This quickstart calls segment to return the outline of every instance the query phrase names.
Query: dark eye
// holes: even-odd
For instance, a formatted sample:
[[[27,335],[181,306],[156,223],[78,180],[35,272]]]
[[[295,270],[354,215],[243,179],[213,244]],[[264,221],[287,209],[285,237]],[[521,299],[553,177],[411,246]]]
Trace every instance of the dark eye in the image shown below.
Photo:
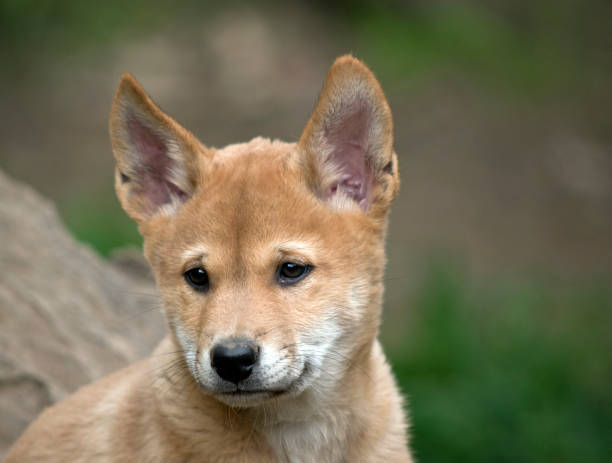
[[[281,264],[278,268],[277,279],[280,284],[285,285],[289,285],[297,282],[304,278],[310,271],[311,267],[307,265],[304,265],[291,262],[286,262]]]
[[[203,268],[197,267],[199,268],[194,268],[185,272],[184,277],[188,284],[198,291],[204,292],[208,290],[209,286],[209,280],[207,272]]]

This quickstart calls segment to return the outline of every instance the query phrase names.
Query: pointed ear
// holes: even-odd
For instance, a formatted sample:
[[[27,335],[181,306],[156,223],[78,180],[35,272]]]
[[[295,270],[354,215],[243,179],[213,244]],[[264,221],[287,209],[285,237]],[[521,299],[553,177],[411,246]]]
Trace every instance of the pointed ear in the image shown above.
[[[116,191],[124,209],[136,222],[141,223],[162,210],[166,211],[175,209],[193,194],[198,184],[200,175],[198,157],[207,154],[206,150],[195,137],[159,109],[148,96],[138,82],[129,74],[123,74],[113,102],[110,118],[110,134],[113,151],[116,161]]]
[[[381,87],[369,69],[358,60],[348,55],[337,59],[330,69],[316,107],[299,141],[299,146],[305,158],[310,186],[319,197],[329,202],[335,207],[351,207],[356,203],[368,214],[385,213],[399,186],[397,159],[393,149],[393,126],[391,112]]]

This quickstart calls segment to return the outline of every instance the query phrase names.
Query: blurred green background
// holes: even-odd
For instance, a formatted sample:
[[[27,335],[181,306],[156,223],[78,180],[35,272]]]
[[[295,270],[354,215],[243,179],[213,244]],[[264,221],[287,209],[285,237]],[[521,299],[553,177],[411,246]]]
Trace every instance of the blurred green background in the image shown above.
[[[612,3],[603,0],[513,1],[370,1],[234,2],[110,0],[100,3],[2,0],[0,4],[0,112],[1,168],[54,200],[73,234],[107,257],[117,247],[140,244],[135,228],[119,208],[112,189],[112,158],[106,130],[109,105],[120,74],[130,70],[164,109],[211,146],[219,146],[261,135],[296,140],[312,109],[327,69],[335,57],[350,51],[367,62],[379,77],[394,113],[403,188],[392,212],[383,340],[411,407],[413,444],[418,461],[515,462],[612,462],[612,335]]]

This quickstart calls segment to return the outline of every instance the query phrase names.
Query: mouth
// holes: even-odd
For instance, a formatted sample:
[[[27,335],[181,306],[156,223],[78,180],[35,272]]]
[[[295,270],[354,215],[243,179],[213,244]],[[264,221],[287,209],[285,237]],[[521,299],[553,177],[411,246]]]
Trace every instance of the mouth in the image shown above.
[[[291,382],[288,386],[281,389],[245,389],[238,386],[233,390],[227,391],[216,391],[212,393],[222,401],[246,403],[254,403],[287,395],[292,395],[301,392],[306,378],[310,371],[309,365],[305,364],[299,376]]]
[[[286,390],[264,390],[266,389],[258,390],[246,390],[237,388],[236,390],[228,392],[219,392],[215,394],[218,398],[223,399],[246,399],[250,401],[255,401],[264,400],[280,396],[286,393]]]

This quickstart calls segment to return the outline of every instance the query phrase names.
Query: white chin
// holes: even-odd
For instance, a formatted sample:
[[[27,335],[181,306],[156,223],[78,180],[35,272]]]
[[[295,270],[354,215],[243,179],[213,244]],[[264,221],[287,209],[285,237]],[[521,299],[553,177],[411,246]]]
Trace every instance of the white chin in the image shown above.
[[[239,391],[231,393],[216,393],[212,395],[221,402],[231,407],[244,408],[257,406],[271,399],[284,395],[284,393],[278,392],[242,392]]]

